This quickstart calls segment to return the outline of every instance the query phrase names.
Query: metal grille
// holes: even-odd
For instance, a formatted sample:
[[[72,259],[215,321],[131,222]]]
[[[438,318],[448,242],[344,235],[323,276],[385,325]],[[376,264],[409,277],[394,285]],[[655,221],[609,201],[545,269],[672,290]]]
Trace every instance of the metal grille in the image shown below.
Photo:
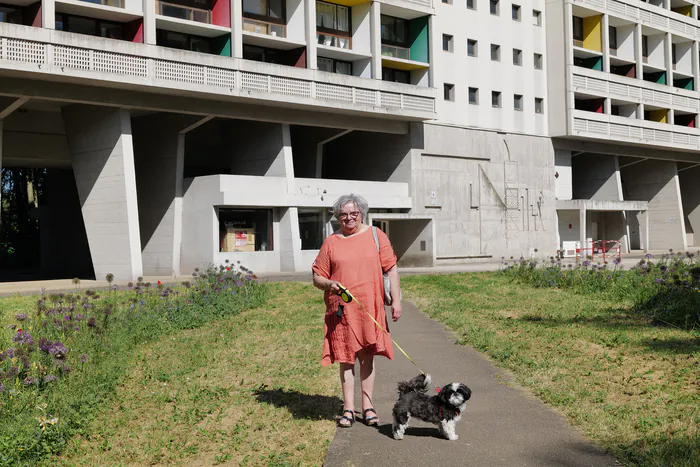
[[[412,96],[404,95],[403,100],[404,108],[407,109],[414,110],[427,111],[434,112],[434,103],[433,99],[417,96]]]
[[[161,60],[155,60],[155,78],[164,80],[181,82],[193,84],[205,84],[205,67]]]
[[[319,99],[335,101],[353,102],[352,89],[344,86],[322,83],[317,83],[316,88],[316,97]]]
[[[270,79],[270,86],[271,92],[287,95],[310,97],[311,92],[310,87],[310,83],[307,81],[297,79],[272,76]]]
[[[45,63],[46,51],[46,44],[18,39],[7,38],[7,49],[4,58],[8,60],[22,62],[42,64]]]
[[[268,92],[269,88],[268,77],[264,75],[257,74],[245,72],[241,72],[241,89],[249,91],[255,91]]]
[[[398,94],[387,93],[385,92],[381,92],[380,95],[381,102],[381,106],[387,108],[401,108],[401,96]]]
[[[90,70],[90,50],[82,49],[71,47],[59,46],[55,46],[53,52],[54,64],[57,66],[73,69],[86,70]]]
[[[519,188],[505,188],[505,199],[506,209],[511,210],[515,210],[519,209]]]
[[[376,95],[376,91],[369,90],[363,89],[355,89],[355,102],[361,104],[365,104],[373,106],[377,104]]]
[[[147,77],[147,61],[145,58],[109,52],[95,51],[93,57],[93,66],[95,71],[134,76]]]

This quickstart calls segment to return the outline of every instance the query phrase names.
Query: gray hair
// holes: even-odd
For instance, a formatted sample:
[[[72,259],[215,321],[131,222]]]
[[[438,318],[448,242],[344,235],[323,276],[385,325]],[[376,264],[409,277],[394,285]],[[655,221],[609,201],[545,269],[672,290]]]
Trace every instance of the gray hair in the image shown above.
[[[350,193],[352,194],[340,196],[334,203],[332,209],[333,214],[336,219],[339,219],[341,208],[347,204],[352,202],[360,213],[360,216],[363,222],[366,220],[366,216],[369,210],[369,205],[367,201],[361,196],[356,194]]]

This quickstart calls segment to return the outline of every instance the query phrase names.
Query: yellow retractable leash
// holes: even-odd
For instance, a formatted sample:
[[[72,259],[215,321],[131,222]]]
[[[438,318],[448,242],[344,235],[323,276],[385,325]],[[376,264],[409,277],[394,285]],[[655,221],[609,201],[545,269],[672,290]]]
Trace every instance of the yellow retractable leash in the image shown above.
[[[349,290],[342,285],[338,284],[340,291],[339,295],[342,301],[346,303],[350,303],[354,300],[370,318],[380,329],[388,335],[390,335],[388,331],[371,315],[360,301],[351,294]],[[426,375],[410,356],[403,350],[397,342],[390,338],[394,344],[401,352],[419,371],[422,375]],[[431,382],[432,385],[437,389],[439,389],[435,384]]]

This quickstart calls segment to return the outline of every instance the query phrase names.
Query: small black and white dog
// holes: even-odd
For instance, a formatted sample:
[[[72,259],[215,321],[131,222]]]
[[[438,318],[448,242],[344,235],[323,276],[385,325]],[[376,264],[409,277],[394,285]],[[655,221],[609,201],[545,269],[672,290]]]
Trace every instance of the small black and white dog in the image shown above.
[[[457,440],[458,436],[455,430],[456,423],[461,419],[461,415],[465,409],[467,400],[471,398],[471,390],[463,383],[452,383],[443,387],[437,395],[431,397],[426,393],[431,380],[430,376],[422,374],[408,381],[399,383],[398,387],[399,397],[393,409],[393,437],[397,440],[403,439],[410,418],[415,417],[426,422],[437,424],[440,432],[449,440]]]

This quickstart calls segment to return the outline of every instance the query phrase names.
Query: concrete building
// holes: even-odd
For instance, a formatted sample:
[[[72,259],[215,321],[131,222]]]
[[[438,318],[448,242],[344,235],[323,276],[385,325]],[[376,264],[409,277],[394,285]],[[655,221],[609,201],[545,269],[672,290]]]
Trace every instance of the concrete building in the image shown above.
[[[21,271],[5,269],[0,279],[115,275],[116,279],[187,274],[206,263],[239,262],[256,271],[307,271],[325,237],[337,226],[327,210],[338,195],[354,191],[368,198],[371,208],[368,221],[388,232],[403,266],[433,266],[504,256],[551,255],[574,239],[603,236],[617,238],[629,248],[686,246],[700,199],[684,180],[693,178],[693,150],[700,142],[689,108],[698,103],[698,47],[694,40],[697,6],[682,21],[684,34],[662,29],[667,82],[661,83],[611,73],[651,26],[638,17],[631,36],[620,22],[618,56],[609,52],[608,26],[618,24],[600,1],[410,0],[39,0],[2,0],[0,12],[0,165],[7,170],[39,169],[42,181],[29,209],[38,229],[38,260]],[[632,51],[639,77],[659,74],[656,54],[650,64]],[[586,40],[578,45],[573,35],[576,14],[585,19]],[[666,9],[667,27],[673,29],[675,12]],[[657,107],[667,98],[665,121]],[[657,49],[656,34],[646,47]]]
[[[698,116],[700,105],[699,38],[698,4],[682,0],[566,0],[546,3],[549,104],[549,130],[555,148],[558,230],[562,246],[569,251],[579,239],[609,240],[620,244],[622,251],[638,249],[670,249],[681,250],[700,245],[700,213],[698,180],[700,175],[700,134]]]

